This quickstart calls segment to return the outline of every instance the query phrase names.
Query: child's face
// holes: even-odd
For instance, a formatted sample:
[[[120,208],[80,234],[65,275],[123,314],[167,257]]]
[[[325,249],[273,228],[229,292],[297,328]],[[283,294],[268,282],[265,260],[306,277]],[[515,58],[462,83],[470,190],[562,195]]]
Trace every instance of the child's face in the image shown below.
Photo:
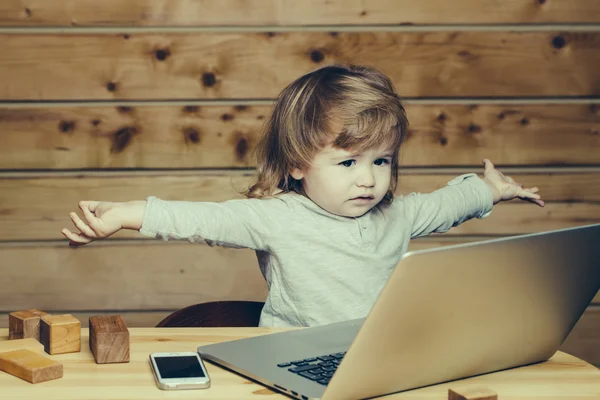
[[[393,152],[386,149],[371,149],[358,153],[350,152],[328,146],[316,154],[310,167],[306,171],[294,170],[291,174],[296,180],[302,180],[304,191],[309,198],[322,208],[334,214],[349,217],[357,217],[363,215],[380,202],[388,191],[391,178],[391,163]]]

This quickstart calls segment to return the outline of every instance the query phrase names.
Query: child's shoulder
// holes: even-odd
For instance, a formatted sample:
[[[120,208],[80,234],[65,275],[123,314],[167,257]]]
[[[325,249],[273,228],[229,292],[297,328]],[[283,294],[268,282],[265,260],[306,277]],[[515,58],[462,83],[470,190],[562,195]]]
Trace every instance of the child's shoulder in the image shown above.
[[[292,192],[285,192],[279,191],[279,192],[268,195],[258,198],[247,198],[239,200],[238,201],[248,202],[249,203],[259,207],[276,208],[288,208],[292,207],[301,200],[302,196],[296,193]]]

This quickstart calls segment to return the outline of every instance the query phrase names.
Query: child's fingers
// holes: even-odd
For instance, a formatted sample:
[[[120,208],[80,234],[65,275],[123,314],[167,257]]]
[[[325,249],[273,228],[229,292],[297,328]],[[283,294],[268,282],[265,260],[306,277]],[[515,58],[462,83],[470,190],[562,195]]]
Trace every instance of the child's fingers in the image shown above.
[[[519,198],[530,201],[543,207],[544,205],[545,204],[540,195],[532,192],[528,189],[523,189],[519,191],[518,196]]]
[[[526,189],[521,189],[520,191],[519,189],[518,195],[519,197],[524,198],[540,199],[541,197],[540,195],[536,193],[532,193],[532,192]]]
[[[494,172],[495,167],[492,162],[488,159],[484,159],[483,161],[484,167],[484,174],[489,173],[491,173],[493,170]]]
[[[96,235],[92,228],[82,221],[76,213],[72,212],[69,215],[74,224],[80,231],[80,232],[89,237],[96,237]]]
[[[97,228],[98,222],[98,218],[92,213],[88,207],[84,205],[81,209],[87,222],[87,225],[93,230],[96,235],[98,230]]]
[[[544,207],[545,203],[543,200],[537,199],[526,199],[529,201],[538,205],[542,207]]]
[[[85,244],[90,243],[93,239],[77,233],[72,232],[66,228],[61,230],[61,232],[66,238],[70,240],[70,244],[71,246],[76,245],[81,245]]]
[[[84,207],[87,207],[92,213],[95,212],[96,209],[100,203],[99,201],[80,201],[78,204],[81,209],[83,210]]]

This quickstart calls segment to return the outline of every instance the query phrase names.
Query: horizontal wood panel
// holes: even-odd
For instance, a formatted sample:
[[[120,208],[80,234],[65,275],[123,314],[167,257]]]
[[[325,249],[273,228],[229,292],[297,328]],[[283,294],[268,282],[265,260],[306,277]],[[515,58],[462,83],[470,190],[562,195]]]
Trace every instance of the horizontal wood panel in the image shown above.
[[[243,197],[240,193],[247,188],[252,176],[242,175],[188,175],[184,176],[156,175],[137,175],[132,174],[100,177],[43,177],[35,179],[0,179],[0,224],[4,229],[0,230],[0,240],[9,241],[20,240],[61,239],[60,229],[72,226],[67,213],[77,210],[77,203],[81,200],[122,201],[142,199],[152,195],[168,200],[209,201],[220,201]],[[600,180],[598,173],[564,174],[512,174],[512,176],[527,187],[540,186],[541,193],[548,202],[544,208],[520,201],[498,204],[489,218],[468,222],[451,230],[448,234],[475,234],[500,235],[535,232],[600,222],[599,184]],[[456,174],[407,174],[401,176],[399,193],[428,192],[445,185]],[[140,238],[137,232],[123,231],[116,234],[116,238]]]
[[[214,26],[230,25],[245,26],[270,25],[355,25],[378,24],[462,24],[529,23],[570,23],[600,22],[600,6],[598,2],[589,0],[545,1],[506,0],[500,3],[493,0],[463,0],[450,3],[443,0],[421,0],[417,3],[410,0],[337,0],[331,1],[311,0],[299,2],[294,0],[210,0],[196,1],[168,0],[159,2],[148,0],[132,0],[125,2],[117,0],[105,0],[100,3],[94,0],[83,0],[67,3],[63,0],[45,0],[34,2],[5,1],[0,6],[0,25],[11,26]]]
[[[33,248],[29,246],[0,248],[3,279],[0,283],[0,305],[4,311],[34,308],[45,310],[120,310],[168,310],[177,309],[193,304],[223,299],[260,301],[266,298],[267,288],[258,266],[254,252],[249,250],[236,250],[181,243],[167,244],[143,245],[90,246],[78,249],[60,246]]]
[[[274,98],[288,83],[318,66],[334,62],[346,62],[375,65],[390,75],[401,95],[413,97],[480,96],[591,96],[600,94],[600,77],[596,71],[600,60],[600,32],[592,31],[559,32],[459,31],[399,32],[385,31],[328,33],[330,32],[290,32],[264,33],[233,32],[229,33],[101,34],[0,34],[0,75],[2,79],[0,98],[7,100],[163,99]]]
[[[250,250],[231,249],[184,243],[137,243],[109,244],[102,242],[75,249],[70,248],[65,244],[0,246],[0,265],[4,278],[0,283],[0,312],[10,312],[21,309],[36,308],[43,310],[68,310],[75,311],[98,310],[130,310],[168,311],[203,302],[221,300],[250,300],[261,301],[266,298],[267,288],[259,269],[254,252]],[[415,250],[438,247],[485,239],[480,237],[461,238],[429,237],[411,241],[410,250]],[[593,300],[600,303],[600,294]]]
[[[272,109],[270,105],[176,105],[154,106],[149,105],[89,106],[0,106],[0,130],[3,144],[0,148],[0,169],[82,169],[145,168],[226,168],[255,166],[253,152],[263,126]],[[401,161],[403,166],[449,166],[480,165],[482,158],[489,158],[499,165],[581,165],[600,164],[600,102],[555,104],[406,104],[410,126],[409,133],[402,148]]]

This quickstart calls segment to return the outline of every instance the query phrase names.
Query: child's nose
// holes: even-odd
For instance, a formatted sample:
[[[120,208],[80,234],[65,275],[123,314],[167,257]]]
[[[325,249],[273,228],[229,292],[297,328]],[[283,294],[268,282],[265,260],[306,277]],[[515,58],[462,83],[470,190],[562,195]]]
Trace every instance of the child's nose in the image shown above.
[[[357,178],[357,185],[360,186],[369,187],[373,187],[375,183],[375,179],[374,174],[372,168],[368,167],[364,168],[362,168]]]

